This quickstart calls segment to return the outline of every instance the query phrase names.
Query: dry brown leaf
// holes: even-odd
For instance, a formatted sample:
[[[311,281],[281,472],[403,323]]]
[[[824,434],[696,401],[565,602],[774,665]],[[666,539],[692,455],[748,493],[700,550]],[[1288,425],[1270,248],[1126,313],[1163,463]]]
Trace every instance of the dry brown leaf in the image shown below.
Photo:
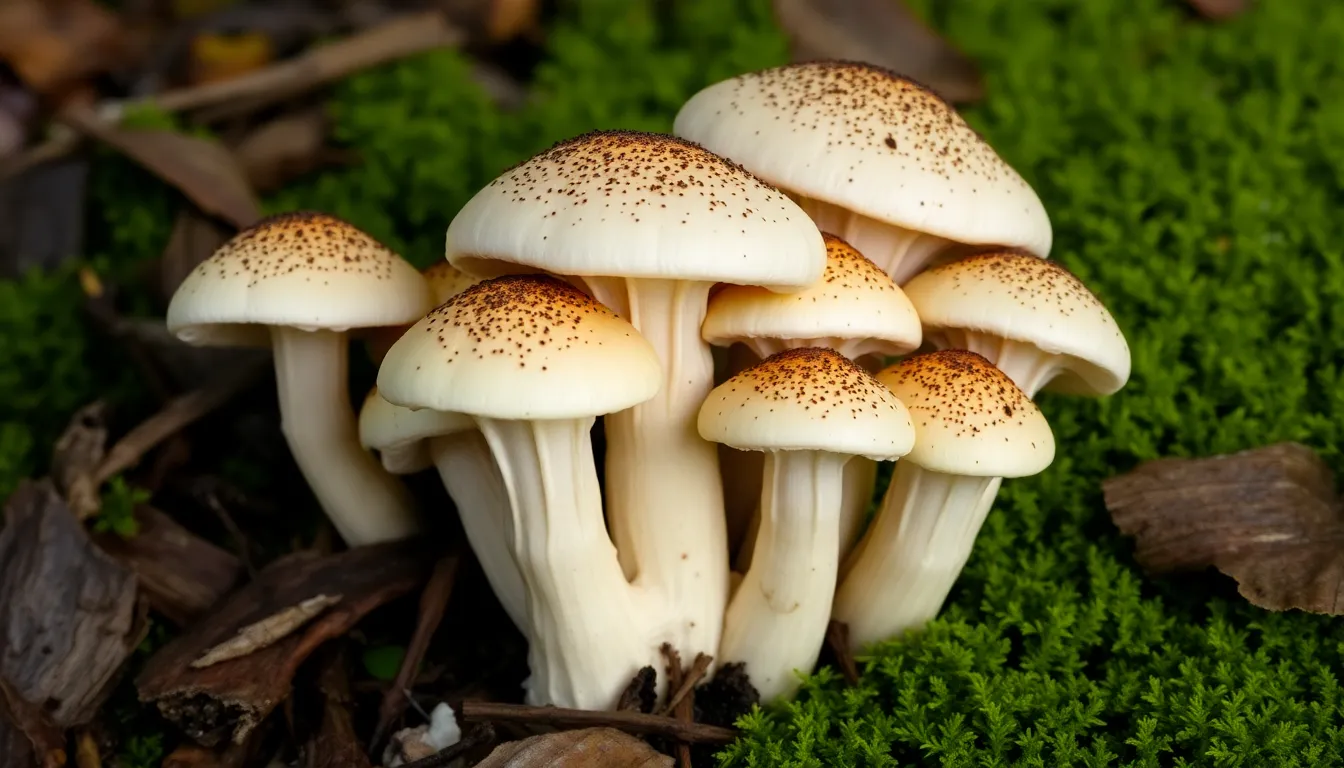
[[[259,204],[236,159],[229,150],[216,142],[167,130],[144,130],[113,127],[84,107],[72,107],[61,112],[60,117],[68,125],[112,147],[175,187],[204,211],[219,216],[240,229],[250,226],[260,218]]]
[[[792,40],[794,60],[825,59],[855,60],[887,68],[918,81],[953,103],[972,102],[983,97],[983,83],[977,66],[913,14],[902,0],[774,0],[775,16]]]
[[[1232,454],[1197,459],[1169,458],[1144,463],[1131,472],[1103,482],[1105,503],[1120,531],[1136,538],[1136,559],[1147,572],[1158,574],[1214,567],[1237,581],[1240,593],[1254,605],[1277,612],[1294,608],[1317,613],[1344,615],[1344,509],[1335,493],[1333,473],[1310,448],[1294,443],[1282,443]]]
[[[1241,14],[1250,8],[1250,0],[1186,0],[1189,6],[1197,13],[1203,17],[1212,20],[1225,20]]]
[[[245,656],[272,645],[288,636],[330,607],[340,602],[343,596],[322,594],[308,599],[252,624],[242,627],[234,637],[209,649],[190,664],[194,669],[201,669],[225,661]]]
[[[233,149],[246,176],[257,191],[266,192],[280,188],[291,180],[321,167],[330,156],[325,147],[328,119],[321,106],[287,114],[263,124],[251,132]]]
[[[122,26],[114,13],[93,0],[8,0],[0,3],[0,60],[7,61],[21,79],[40,94],[52,94],[93,75],[106,71],[124,54]]]
[[[674,765],[673,759],[656,751],[646,741],[612,728],[591,728],[539,735],[499,745],[481,762],[477,764],[477,768],[540,768],[544,766],[559,768],[670,768]]]
[[[216,220],[203,214],[193,205],[183,203],[175,219],[172,232],[159,264],[159,293],[166,299],[171,297],[181,283],[191,271],[228,240],[232,233]]]
[[[188,69],[190,82],[197,85],[225,80],[260,69],[272,61],[274,54],[272,42],[268,35],[258,32],[249,32],[238,34],[202,33],[191,39]]]

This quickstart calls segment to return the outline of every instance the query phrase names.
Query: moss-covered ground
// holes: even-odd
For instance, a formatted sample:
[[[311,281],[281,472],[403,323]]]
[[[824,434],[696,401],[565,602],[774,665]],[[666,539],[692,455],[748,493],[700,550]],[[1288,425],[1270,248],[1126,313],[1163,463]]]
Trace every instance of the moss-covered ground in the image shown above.
[[[1122,393],[1105,401],[1041,397],[1061,445],[1056,463],[1038,478],[1008,482],[944,615],[921,638],[872,649],[860,687],[847,688],[827,669],[810,679],[798,703],[746,719],[747,737],[722,753],[730,765],[1161,766],[1327,766],[1344,764],[1344,623],[1329,618],[1263,612],[1245,605],[1223,579],[1201,576],[1156,581],[1143,578],[1101,506],[1100,480],[1159,455],[1204,455],[1289,439],[1307,442],[1338,468],[1344,410],[1344,200],[1344,5],[1328,0],[1269,1],[1227,26],[1202,23],[1168,0],[923,0],[921,11],[985,67],[990,96],[966,115],[1039,191],[1055,222],[1055,257],[1079,274],[1115,312],[1134,349],[1134,378]],[[676,4],[598,0],[570,8],[554,29],[531,104],[517,115],[502,115],[467,81],[464,61],[450,53],[433,54],[358,77],[337,90],[338,137],[361,151],[365,164],[302,183],[269,201],[272,207],[307,206],[344,214],[423,263],[440,256],[444,226],[467,196],[506,165],[559,138],[601,126],[667,130],[679,102],[704,83],[785,59],[786,47],[761,1],[692,0]],[[91,350],[74,311],[78,288],[63,274],[0,285],[0,487],[42,466],[54,431],[78,403],[122,378],[83,362]],[[99,201],[91,259],[108,271],[158,251],[168,230],[169,196],[123,165],[103,165],[99,188],[123,190]]]

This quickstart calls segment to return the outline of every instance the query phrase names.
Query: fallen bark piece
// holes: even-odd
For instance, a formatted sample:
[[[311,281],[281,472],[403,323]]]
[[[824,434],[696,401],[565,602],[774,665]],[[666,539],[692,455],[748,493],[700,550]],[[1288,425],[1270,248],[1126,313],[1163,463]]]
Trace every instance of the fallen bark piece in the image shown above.
[[[427,577],[434,556],[415,541],[366,546],[325,557],[306,552],[288,556],[263,569],[252,583],[225,600],[218,608],[150,658],[136,681],[141,701],[155,703],[163,715],[196,741],[210,748],[229,738],[239,744],[289,694],[292,679],[299,666],[321,643],[344,634],[370,611],[411,591]],[[321,595],[342,595],[341,601],[302,629],[250,654],[201,668],[192,667],[192,662],[233,636],[241,629]]]
[[[179,627],[188,625],[224,597],[242,579],[243,567],[238,558],[190,532],[164,513],[145,504],[136,509],[137,534],[129,539],[111,532],[94,536],[100,547],[136,574],[140,588],[153,608]]]
[[[645,666],[636,673],[619,698],[616,710],[621,711],[652,712],[656,701],[656,672],[652,666]]]
[[[321,594],[240,629],[235,636],[210,649],[190,664],[193,668],[202,669],[222,662],[251,654],[268,647],[289,636],[328,608],[340,602],[343,596]]]
[[[737,737],[735,729],[698,723],[686,723],[670,717],[633,712],[596,711],[464,700],[460,714],[461,721],[511,722],[543,725],[564,729],[607,727],[642,735],[658,735],[689,743],[729,743]]]
[[[64,496],[69,507],[79,519],[83,520],[97,513],[101,504],[99,492],[100,481],[97,477],[97,470],[105,458],[108,433],[106,422],[107,406],[101,401],[95,401],[77,411],[56,443],[52,455],[51,476],[58,491]]]
[[[232,234],[231,230],[212,217],[206,215],[189,203],[183,203],[176,215],[172,232],[160,260],[158,293],[167,302],[187,275],[225,243]]]
[[[0,532],[0,677],[13,697],[43,710],[56,726],[65,729],[88,723],[104,700],[124,661],[139,643],[146,628],[144,611],[138,604],[135,576],[95,545],[49,481],[25,481],[6,504],[6,524]],[[10,710],[23,708],[11,701]]]
[[[495,748],[483,761],[477,764],[477,768],[539,768],[546,766],[565,768],[671,768],[674,764],[673,759],[656,751],[646,742],[619,730],[607,727],[597,727],[585,729],[538,735],[518,741],[504,743]]]
[[[67,761],[65,734],[39,707],[22,699],[0,678],[0,754],[14,765],[53,767],[66,765]]]
[[[304,750],[307,768],[370,768],[371,764],[355,733],[350,709],[352,700],[345,664],[345,654],[339,651],[331,654],[326,660],[319,677],[319,688],[323,696],[322,720],[318,731],[309,741]]]
[[[1130,472],[1103,482],[1105,502],[1119,531],[1136,539],[1136,560],[1149,573],[1158,574],[1214,567],[1238,582],[1240,594],[1257,607],[1278,611],[1294,609],[1336,615],[1344,614],[1344,508],[1335,492],[1332,472],[1311,449],[1297,443],[1282,443],[1237,453],[1200,459],[1170,458],[1147,462]]]

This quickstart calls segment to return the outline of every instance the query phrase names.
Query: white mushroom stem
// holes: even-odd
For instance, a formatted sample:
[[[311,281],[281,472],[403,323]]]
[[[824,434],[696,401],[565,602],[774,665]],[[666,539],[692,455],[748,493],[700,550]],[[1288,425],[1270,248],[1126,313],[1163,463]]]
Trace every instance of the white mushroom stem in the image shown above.
[[[455,504],[467,538],[492,589],[509,617],[525,636],[529,634],[527,592],[513,552],[512,513],[507,489],[487,443],[479,431],[467,430],[430,440],[430,451],[446,491]]]
[[[319,503],[343,539],[352,547],[405,538],[419,531],[412,498],[403,483],[386,471],[360,444],[356,417],[350,402],[348,388],[348,345],[345,333],[323,330],[308,331],[274,325],[271,330],[283,435],[300,470]]]
[[[1005,374],[1030,398],[1034,398],[1037,393],[1066,367],[1061,356],[1043,350],[1033,344],[969,330],[953,328],[929,330],[925,338],[938,349],[963,349],[981,354]]]
[[[795,197],[796,201],[823,232],[828,232],[841,238],[884,270],[897,285],[903,285],[924,269],[936,263],[946,250],[960,244],[941,236],[905,228],[866,216],[840,206],[806,197]]]
[[[791,451],[766,454],[765,463],[761,522],[752,563],[734,594],[726,615],[720,657],[725,663],[745,661],[747,673],[765,701],[794,693],[800,682],[794,671],[811,672],[822,646],[830,616],[839,562],[840,505],[843,492],[843,468],[849,456],[817,451]]]
[[[853,649],[922,627],[937,615],[964,566],[1001,483],[1001,478],[954,475],[926,470],[908,461],[898,461],[880,512],[843,568],[832,617],[847,624]]]
[[[625,574],[636,584],[665,596],[672,619],[666,639],[685,658],[716,653],[728,589],[727,537],[717,447],[699,436],[696,425],[698,411],[715,382],[710,347],[699,337],[711,283],[662,279],[584,277],[593,297],[627,319],[656,350],[665,370],[665,385],[652,400],[605,417],[607,514]]]
[[[594,418],[522,421],[475,417],[488,442],[508,492],[512,514],[512,549],[528,593],[529,659],[531,670],[526,697],[529,704],[594,709],[610,709],[639,668],[658,661],[647,630],[648,614],[625,579],[605,527],[590,434]]]

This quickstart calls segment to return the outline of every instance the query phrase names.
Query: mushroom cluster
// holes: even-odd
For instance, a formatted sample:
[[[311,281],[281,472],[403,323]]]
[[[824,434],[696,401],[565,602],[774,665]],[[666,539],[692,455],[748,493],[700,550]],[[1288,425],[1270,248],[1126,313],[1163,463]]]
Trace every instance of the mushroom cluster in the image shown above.
[[[529,644],[528,702],[594,709],[611,708],[640,668],[662,669],[661,647],[742,664],[764,700],[791,695],[816,661],[831,618],[847,622],[855,648],[918,628],[938,614],[966,560],[1003,479],[1038,474],[1054,460],[1054,436],[1032,398],[1043,389],[1098,397],[1116,392],[1129,379],[1129,347],[1108,311],[1076,277],[1049,259],[1051,224],[1033,190],[937,95],[896,74],[858,63],[792,64],[729,79],[692,96],[677,116],[673,135],[603,130],[566,140],[504,172],[467,202],[447,228],[446,259],[421,273],[348,223],[324,214],[282,214],[239,234],[187,277],[168,310],[169,328],[190,343],[273,345],[284,434],[319,503],[350,546],[413,535],[421,522],[398,475],[436,469],[492,589]],[[348,332],[357,332],[380,371],[356,419],[347,395]],[[864,526],[880,461],[897,462],[875,517]],[[731,348],[734,364],[716,374],[714,347]],[[607,449],[597,456],[590,436],[600,417]]]

